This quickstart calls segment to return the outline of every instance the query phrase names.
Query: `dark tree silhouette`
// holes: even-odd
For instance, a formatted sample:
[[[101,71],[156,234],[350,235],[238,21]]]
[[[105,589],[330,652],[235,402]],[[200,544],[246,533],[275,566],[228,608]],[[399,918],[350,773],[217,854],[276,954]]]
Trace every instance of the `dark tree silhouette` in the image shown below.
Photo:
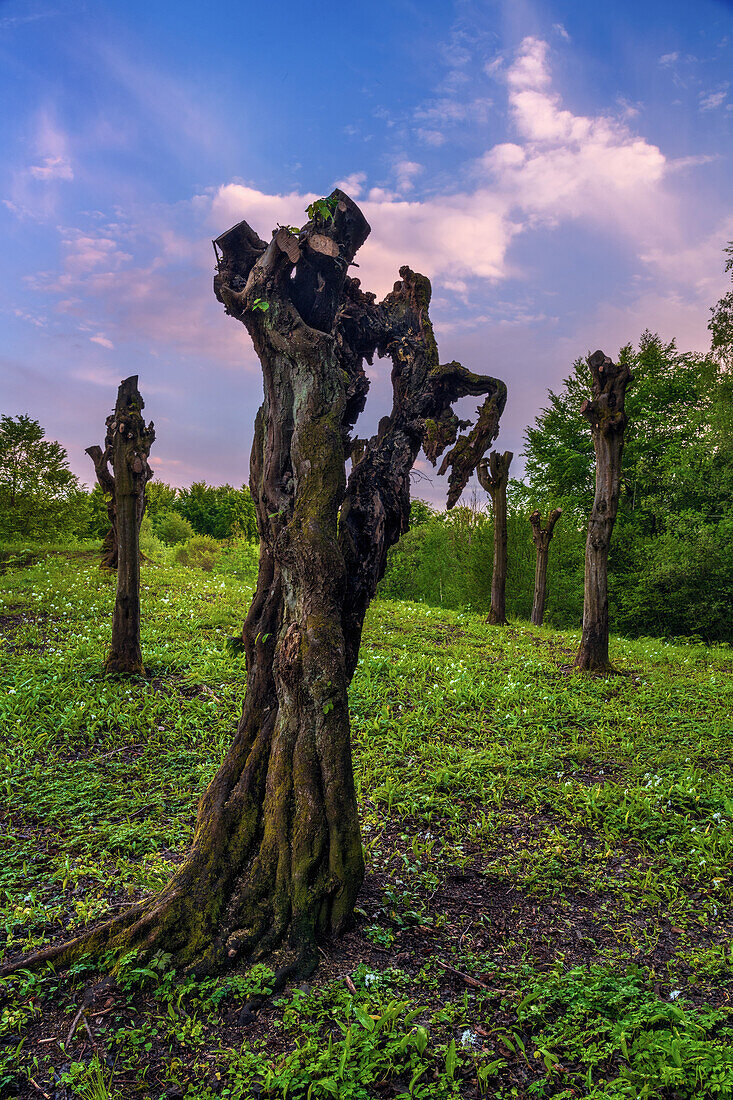
[[[104,450],[95,445],[86,450],[93,461],[98,482],[108,498],[110,528],[103,543],[102,568],[117,570],[117,586],[111,646],[105,665],[106,671],[127,674],[142,674],[143,670],[140,636],[140,563],[139,534],[145,507],[145,488],[153,473],[147,460],[155,435],[153,422],[146,426],[142,416],[144,403],[138,389],[138,376],[131,376],[120,384],[114,413],[106,419],[107,431]],[[113,473],[108,469],[111,461]]]
[[[592,399],[583,401],[581,412],[590,423],[596,459],[595,496],[588,526],[585,560],[585,582],[582,638],[574,666],[585,671],[611,671],[612,667],[609,658],[608,579],[608,554],[619,501],[622,452],[627,418],[625,410],[625,394],[632,377],[627,363],[614,364],[600,349],[588,358],[592,384]]]
[[[244,708],[234,741],[201,800],[192,849],[163,892],[71,944],[41,951],[34,958],[64,959],[98,946],[170,951],[178,964],[212,972],[235,960],[255,960],[281,946],[278,979],[316,966],[316,937],[340,932],[350,918],[363,876],[363,858],[352,770],[347,689],[356,666],[365,612],[384,571],[388,550],[408,528],[410,471],[422,445],[431,462],[449,447],[442,469],[449,469],[449,500],[456,500],[496,432],[507,394],[501,381],[472,373],[456,362],[440,365],[429,313],[430,281],[404,266],[392,292],[380,303],[346,273],[370,229],[360,210],[341,190],[317,204],[306,226],[296,233],[280,227],[267,244],[243,221],[215,241],[220,263],[213,287],[228,313],[247,327],[262,365],[265,397],[255,422],[250,481],[261,545],[257,588],[243,628],[248,677]],[[352,429],[365,403],[369,383],[363,366],[376,352],[392,359],[393,408],[367,443],[352,440]],[[452,401],[467,395],[487,395],[474,429],[461,439]],[[349,456],[353,465],[347,482],[345,470]]]
[[[493,450],[487,459],[482,459],[477,468],[477,476],[480,483],[491,497],[493,509],[493,562],[490,610],[488,616],[488,622],[497,625],[506,625],[507,528],[507,500],[506,496],[510,465],[514,454],[508,451],[501,454]]]
[[[529,518],[532,528],[532,538],[537,550],[534,594],[531,618],[532,624],[541,626],[543,622],[546,599],[549,545],[553,535],[555,525],[560,518],[562,510],[558,508],[549,514],[545,525],[543,528],[540,512],[536,509]]]

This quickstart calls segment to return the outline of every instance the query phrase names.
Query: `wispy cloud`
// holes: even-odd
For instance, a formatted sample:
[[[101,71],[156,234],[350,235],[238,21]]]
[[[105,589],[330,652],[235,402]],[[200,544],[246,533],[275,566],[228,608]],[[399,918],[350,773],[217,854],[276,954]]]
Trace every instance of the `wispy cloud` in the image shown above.
[[[714,91],[700,94],[700,111],[709,111],[714,110],[726,103],[727,97],[728,83],[720,86]]]
[[[374,229],[359,257],[359,275],[365,286],[382,294],[390,288],[401,265],[407,263],[442,283],[445,293],[467,297],[474,281],[496,284],[520,273],[511,258],[512,243],[519,235],[582,218],[615,241],[621,236],[642,262],[663,269],[662,258],[683,246],[668,227],[682,222],[666,186],[676,165],[618,114],[579,115],[565,108],[553,82],[548,43],[530,36],[495,74],[504,90],[515,140],[493,145],[473,163],[470,185],[451,193],[412,198],[424,166],[405,156],[393,162],[396,190],[373,188],[362,198],[367,176],[359,170],[339,181],[357,199]],[[316,195],[302,192],[272,193],[232,181],[190,200],[183,217],[158,206],[132,224],[118,219],[102,220],[96,211],[85,226],[62,230],[62,270],[35,277],[35,292],[56,297],[58,314],[76,324],[94,316],[86,338],[104,348],[141,344],[154,354],[179,353],[232,366],[243,361],[256,370],[254,356],[237,326],[223,325],[210,288],[212,261],[210,238],[244,217],[265,237],[276,223],[302,224],[305,208]],[[504,325],[550,323],[548,311],[528,303],[493,320]]]

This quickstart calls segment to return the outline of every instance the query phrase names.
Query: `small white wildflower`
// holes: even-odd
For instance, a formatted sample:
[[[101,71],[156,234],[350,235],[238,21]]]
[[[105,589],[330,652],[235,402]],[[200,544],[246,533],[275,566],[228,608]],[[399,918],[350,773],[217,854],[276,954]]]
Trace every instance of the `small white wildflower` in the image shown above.
[[[682,990],[674,990],[670,992],[670,998],[669,996],[670,1001],[678,999],[681,994]]]
[[[367,972],[364,977],[364,983],[367,988],[379,980],[379,976],[371,972]]]
[[[462,1046],[473,1046],[477,1045],[478,1039],[476,1033],[469,1029],[466,1029],[462,1032],[460,1041]]]

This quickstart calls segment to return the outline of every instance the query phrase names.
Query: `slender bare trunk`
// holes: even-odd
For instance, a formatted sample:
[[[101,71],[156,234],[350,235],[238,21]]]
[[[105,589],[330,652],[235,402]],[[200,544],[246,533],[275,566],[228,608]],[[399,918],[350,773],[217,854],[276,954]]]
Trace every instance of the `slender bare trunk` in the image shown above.
[[[595,498],[589,521],[586,546],[583,630],[575,667],[585,671],[604,671],[612,669],[609,657],[608,578],[608,557],[612,533],[618,509],[624,433],[627,421],[625,409],[625,392],[632,379],[629,367],[625,363],[615,364],[601,351],[596,351],[588,360],[592,381],[592,400],[583,402],[581,411],[591,425],[596,461]]]
[[[507,529],[507,489],[510,465],[514,454],[508,451],[501,454],[493,450],[487,459],[482,460],[477,469],[478,480],[484,489],[490,494],[493,508],[493,561],[491,595],[491,603],[487,622],[496,625],[506,625]]]
[[[549,514],[545,527],[543,528],[539,511],[535,510],[530,517],[530,521],[532,528],[532,538],[537,550],[534,594],[531,621],[533,625],[541,626],[543,622],[546,600],[549,547],[553,534],[555,525],[561,516],[561,509],[557,508]]]
[[[143,670],[140,636],[140,563],[139,534],[145,507],[145,488],[152,475],[147,459],[155,436],[153,422],[146,426],[142,416],[144,403],[137,386],[138,376],[131,376],[120,384],[114,413],[106,419],[107,431],[104,450],[97,446],[88,448],[99,484],[108,496],[109,531],[103,544],[102,568],[117,569],[117,585],[111,645],[105,666],[107,671],[128,674],[141,674]]]

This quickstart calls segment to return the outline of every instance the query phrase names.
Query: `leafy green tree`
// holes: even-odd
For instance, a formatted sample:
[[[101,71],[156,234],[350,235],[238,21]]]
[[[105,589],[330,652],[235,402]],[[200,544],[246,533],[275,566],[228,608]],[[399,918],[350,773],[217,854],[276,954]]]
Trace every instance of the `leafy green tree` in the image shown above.
[[[160,540],[168,545],[175,545],[186,542],[194,536],[195,532],[190,522],[182,515],[172,510],[159,516],[154,527],[155,534]]]
[[[174,507],[179,490],[161,481],[153,479],[148,484],[146,488],[146,514],[150,517],[154,528],[158,518],[169,513]]]
[[[708,326],[712,337],[712,353],[718,357],[729,367],[733,366],[733,289],[719,300],[717,304],[711,310],[712,315]],[[723,251],[726,256],[725,271],[730,274],[733,280],[733,242],[729,242]]]
[[[0,535],[5,538],[40,538],[71,534],[84,523],[88,510],[87,495],[81,490],[77,479],[68,466],[68,454],[59,442],[45,440],[45,431],[37,420],[22,414],[17,416],[0,415]]]
[[[239,536],[252,541],[258,537],[253,503],[247,486],[237,489],[227,484],[222,486],[210,486],[202,481],[193,484],[188,488],[179,490],[173,507],[189,521],[197,534],[207,535],[216,539],[223,539]]]
[[[699,556],[721,523],[733,514],[733,427],[731,374],[720,356],[686,353],[646,331],[636,349],[627,345],[618,356],[629,363],[635,381],[626,398],[628,418],[618,516],[611,549],[610,603],[615,624],[628,633],[699,634],[711,640],[733,637],[733,623],[712,594],[727,591],[725,555],[704,553],[700,572]],[[580,359],[558,393],[551,392],[549,404],[526,432],[526,482],[513,485],[515,502],[529,509],[561,506],[570,531],[586,517],[591,505],[594,468],[589,428],[579,410],[587,391],[587,369]],[[555,592],[564,591],[570,600],[576,569],[566,560],[567,575],[556,578]],[[683,590],[690,605],[698,607],[686,629],[681,610]],[[689,560],[689,584],[682,584],[680,569],[682,546]],[[548,609],[548,620],[558,623],[552,589]],[[695,602],[706,585],[712,598],[699,604]],[[649,602],[656,593],[658,608],[652,615]],[[670,596],[671,576],[677,577],[674,599]]]

